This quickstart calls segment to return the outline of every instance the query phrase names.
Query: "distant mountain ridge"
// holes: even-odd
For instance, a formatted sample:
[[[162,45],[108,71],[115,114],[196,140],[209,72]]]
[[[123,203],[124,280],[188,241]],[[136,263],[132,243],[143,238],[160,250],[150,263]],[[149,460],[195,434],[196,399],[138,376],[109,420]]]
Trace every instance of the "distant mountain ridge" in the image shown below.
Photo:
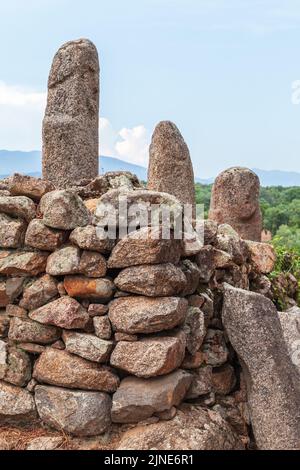
[[[0,178],[2,178],[16,172],[37,176],[41,175],[41,151],[33,151],[29,152],[0,150]],[[253,171],[259,176],[262,186],[282,186],[286,187],[293,186],[300,186],[300,173],[277,170],[262,170],[254,168]],[[112,171],[129,171],[137,175],[138,179],[146,181],[147,177],[147,170],[145,167],[133,164],[113,157],[100,156],[100,166],[99,170],[100,174]],[[212,184],[215,178],[203,179],[196,176],[195,181],[202,184]]]

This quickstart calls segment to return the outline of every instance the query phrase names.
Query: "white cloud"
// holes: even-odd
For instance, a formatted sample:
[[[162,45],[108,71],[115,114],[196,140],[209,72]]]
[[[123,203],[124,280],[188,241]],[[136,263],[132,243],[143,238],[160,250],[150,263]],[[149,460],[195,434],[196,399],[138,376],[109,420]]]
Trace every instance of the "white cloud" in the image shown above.
[[[0,80],[0,106],[4,105],[16,107],[35,107],[40,109],[40,110],[44,108],[46,103],[46,93],[39,92],[35,92],[16,86],[10,86]]]
[[[41,133],[42,121],[46,100],[46,93],[34,91],[18,86],[12,86],[0,81],[0,148],[14,150],[32,150],[41,148]]]
[[[118,155],[125,160],[129,161],[136,164],[143,165],[147,165],[148,160],[149,136],[147,130],[142,124],[131,129],[127,128],[120,129],[119,135],[122,139],[122,141],[118,141],[115,146]]]
[[[12,86],[0,81],[0,149],[17,150],[25,150],[41,149],[42,122],[46,103],[46,93],[28,89],[18,86]],[[116,132],[111,123],[107,118],[101,117],[99,122],[100,148],[101,155],[112,156],[140,165],[147,165],[148,157],[148,150],[150,137],[146,129],[143,125],[139,125],[132,128],[123,128]]]
[[[148,162],[148,153],[150,137],[148,131],[143,125],[139,125],[132,128],[122,128],[120,131],[116,132],[110,122],[107,118],[100,118],[99,130],[100,138],[100,151],[101,155],[117,157],[128,162],[144,166],[146,166]]]

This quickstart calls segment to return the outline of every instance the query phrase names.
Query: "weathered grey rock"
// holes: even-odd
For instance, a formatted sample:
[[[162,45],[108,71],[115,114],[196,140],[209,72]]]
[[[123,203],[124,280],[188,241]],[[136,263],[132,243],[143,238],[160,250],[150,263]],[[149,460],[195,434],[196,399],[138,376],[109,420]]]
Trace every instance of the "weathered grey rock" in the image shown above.
[[[162,121],[156,127],[153,134],[150,149],[150,153],[148,173],[148,189],[151,190],[165,192],[175,196],[178,200],[185,204],[190,204],[195,207],[196,201],[195,201],[194,178],[193,168],[188,148],[176,125],[169,121]]]
[[[41,355],[35,364],[33,376],[37,381],[49,384],[73,389],[94,390],[108,392],[110,393],[115,391],[119,384],[119,379],[109,368],[71,354],[66,351],[63,351],[52,348],[47,348]]]
[[[6,279],[0,277],[0,307],[4,307],[15,300],[21,293],[24,282],[24,278],[10,278]]]
[[[263,449],[300,449],[300,417],[299,413],[300,401],[300,383],[293,364],[289,357],[278,315],[274,304],[264,296],[225,285],[223,313],[223,322],[230,341],[241,361],[245,374],[252,427],[258,448]]]
[[[213,274],[216,269],[225,268],[231,267],[233,264],[233,260],[230,254],[226,253],[225,251],[219,250],[210,245],[207,245],[202,248],[196,256],[195,259],[200,271],[200,280],[206,283],[210,280]]]
[[[46,226],[42,220],[38,219],[35,219],[30,222],[26,232],[25,243],[28,246],[42,250],[49,251],[53,251],[60,247],[63,244],[67,237],[66,232],[59,230],[50,228]]]
[[[96,278],[105,277],[107,270],[107,264],[106,260],[103,255],[97,252],[89,251],[84,251],[80,259],[80,263],[78,269],[80,273],[88,277]]]
[[[103,302],[110,300],[112,298],[115,291],[115,287],[113,283],[110,279],[102,278],[90,278],[83,276],[66,276],[64,280],[64,286],[69,296],[82,299],[86,299]]]
[[[186,280],[186,286],[182,289],[181,294],[181,295],[186,296],[191,295],[195,293],[199,284],[200,279],[201,275],[201,272],[197,264],[188,259],[186,259],[181,262],[179,266],[185,276]]]
[[[2,382],[0,382],[0,425],[24,425],[32,423],[37,418],[34,400],[31,394],[27,391],[21,388]]]
[[[47,274],[46,274],[35,281],[24,289],[22,298],[19,305],[23,308],[27,310],[33,310],[38,308],[42,306],[58,295],[57,282],[54,278]]]
[[[239,234],[228,224],[222,224],[218,226],[216,239],[214,242],[214,247],[229,254],[232,258],[233,262],[239,265],[244,264],[249,255],[249,250],[248,250],[246,242],[240,238]]]
[[[291,360],[300,374],[300,310],[297,306],[285,312],[278,312],[279,317],[284,337]]]
[[[195,255],[200,251],[203,246],[203,241],[199,235],[195,233],[194,235],[189,236],[185,235],[185,237],[183,241],[183,250],[182,257],[190,257]]]
[[[10,317],[28,318],[27,312],[25,309],[17,305],[10,304],[6,306],[6,314]]]
[[[167,264],[136,266],[126,268],[115,278],[114,282],[119,289],[128,292],[153,297],[168,296],[179,295],[187,286],[187,280],[182,270],[170,263],[165,263]]]
[[[187,394],[187,399],[194,399],[206,395],[210,393],[212,389],[212,366],[203,366],[196,370],[192,371],[193,379],[189,390]]]
[[[91,317],[107,315],[109,308],[107,305],[97,304],[90,304],[88,308],[88,312],[90,316]]]
[[[215,240],[217,235],[218,225],[214,220],[206,219],[203,221],[204,227],[204,245],[208,245],[213,244]]]
[[[55,190],[54,185],[50,182],[42,179],[16,173],[11,177],[10,176],[9,187],[10,193],[14,196],[25,196],[32,199],[37,202],[48,192]]]
[[[44,252],[31,252],[21,251],[12,253],[1,259],[0,257],[0,275],[17,276],[35,276],[45,271],[47,259],[48,255]]]
[[[31,378],[31,362],[27,353],[16,347],[8,347],[7,363],[7,367],[4,378],[5,381],[20,387],[24,387],[28,383]]]
[[[90,218],[89,212],[80,197],[70,190],[60,190],[48,193],[41,199],[39,207],[40,211],[43,216],[43,221],[45,225],[51,228],[65,230],[72,230],[77,227],[83,227],[89,224]]]
[[[10,340],[20,343],[25,343],[30,342],[42,344],[49,344],[59,339],[61,335],[61,330],[53,326],[44,325],[35,321],[28,319],[15,317],[11,319],[10,324],[8,336]]]
[[[147,378],[167,374],[180,366],[184,358],[186,342],[185,334],[181,332],[173,336],[147,337],[135,342],[128,342],[122,341],[118,342],[111,356],[110,362],[112,366],[128,372],[138,377]]]
[[[187,300],[175,297],[150,298],[141,296],[131,297],[120,298],[112,301],[109,307],[109,317],[115,331],[132,334],[149,333],[153,333],[165,330],[169,330],[180,324],[186,319],[188,304]]]
[[[156,227],[152,228],[144,227],[142,229],[132,232],[124,238],[120,240],[114,248],[109,259],[108,264],[108,268],[122,268],[136,265],[151,264],[173,263],[178,264],[183,248],[182,240],[178,240],[173,238],[167,239],[163,239],[163,232],[161,227]]]
[[[0,196],[0,213],[4,213],[18,218],[24,219],[28,222],[35,218],[36,212],[36,207],[33,201],[27,197],[23,196]]]
[[[226,344],[223,331],[220,330],[208,329],[204,342],[201,349],[204,354],[206,364],[210,365],[214,367],[218,367],[222,365],[227,362],[229,356],[229,352]]]
[[[90,250],[106,254],[110,252],[114,246],[115,240],[108,238],[100,238],[100,233],[97,228],[91,225],[84,227],[78,227],[73,230],[69,238],[72,243],[76,245],[80,248],[84,250]]]
[[[213,411],[190,405],[186,405],[181,407],[174,419],[160,422],[146,426],[139,426],[128,431],[123,435],[117,450],[152,450],[150,451],[163,450],[174,451],[174,449],[179,450],[241,450],[244,448],[241,442],[230,426],[226,422],[219,413]]]
[[[94,317],[93,319],[93,323],[95,331],[95,333],[97,337],[105,340],[109,340],[111,338],[112,334],[112,330],[110,321],[108,317],[109,316],[102,316],[100,317]]]
[[[9,216],[5,214],[0,214],[0,248],[18,248],[23,246],[27,225],[25,221],[21,219],[16,219]]]
[[[69,246],[60,249],[56,251],[49,256],[47,261],[46,272],[51,275],[56,276],[62,276],[70,274],[74,274],[79,271],[80,257],[80,251],[78,247]]]
[[[150,417],[155,413],[169,410],[174,406],[178,406],[184,398],[192,380],[192,375],[182,370],[178,370],[166,376],[148,379],[144,379],[133,377],[126,377],[121,383],[117,391],[113,396],[112,417],[112,421],[118,423],[133,423],[141,421]]]
[[[111,405],[111,399],[107,394],[98,392],[72,391],[57,387],[37,386],[35,390],[35,400],[39,416],[44,422],[60,431],[76,436],[91,436],[101,434],[108,430],[111,423],[110,413]]]
[[[184,329],[186,333],[187,341],[186,345],[188,352],[192,355],[196,354],[196,353],[200,348],[202,344],[206,334],[205,319],[203,312],[199,308],[195,307],[189,307],[188,310],[185,322]]]
[[[220,224],[228,224],[232,226],[243,239],[257,241],[261,241],[262,223],[262,217],[259,205],[260,182],[256,174],[246,168],[235,167],[222,172],[216,179],[213,187],[209,218]]]
[[[84,329],[89,320],[89,316],[86,310],[75,299],[65,296],[49,303],[29,313],[29,317],[33,320],[43,324],[56,326],[61,328],[70,329]]]
[[[74,354],[94,362],[103,363],[107,362],[110,356],[110,352],[112,351],[113,347],[113,342],[101,339],[94,335],[75,332],[69,332],[65,331],[63,334],[63,339],[65,343],[67,351]]]
[[[48,98],[46,111],[43,123],[43,177],[52,182],[59,188],[69,187],[84,176],[86,178],[95,178],[98,174],[98,146],[99,96],[99,64],[97,50],[93,43],[86,39],[81,39],[63,44],[54,57],[48,81]]]
[[[164,216],[167,209],[169,211],[170,221],[166,220],[163,225],[172,228],[175,222],[178,218],[182,219],[182,204],[173,196],[169,194],[161,192],[142,189],[137,189],[133,191],[126,191],[122,188],[108,191],[107,193],[100,197],[95,212],[93,219],[93,224],[103,228],[107,226],[109,222],[122,227],[128,228],[128,226],[133,227],[144,226],[151,223],[153,220],[158,223]],[[119,213],[120,203],[129,216],[123,220],[124,215]]]

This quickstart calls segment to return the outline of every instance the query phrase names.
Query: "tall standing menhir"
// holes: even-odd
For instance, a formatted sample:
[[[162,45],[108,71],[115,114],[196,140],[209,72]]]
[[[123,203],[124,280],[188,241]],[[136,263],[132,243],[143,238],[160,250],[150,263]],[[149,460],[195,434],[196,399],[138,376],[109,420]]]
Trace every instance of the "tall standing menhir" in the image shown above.
[[[65,43],[59,50],[54,57],[48,81],[48,95],[46,111],[43,123],[43,177],[53,182],[57,188],[64,188],[72,186],[79,180],[87,178],[94,178],[98,175],[99,161],[99,139],[98,134],[99,112],[99,63],[97,50],[94,44],[85,38]]]

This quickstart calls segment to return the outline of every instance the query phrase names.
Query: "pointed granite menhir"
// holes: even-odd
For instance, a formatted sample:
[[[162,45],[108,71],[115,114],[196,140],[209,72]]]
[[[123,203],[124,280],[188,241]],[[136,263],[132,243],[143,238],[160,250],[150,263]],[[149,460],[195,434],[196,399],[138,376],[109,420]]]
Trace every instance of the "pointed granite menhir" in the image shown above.
[[[43,124],[43,177],[54,183],[57,188],[65,188],[74,185],[77,181],[87,178],[94,178],[98,175],[99,161],[98,123],[99,119],[99,63],[97,50],[93,43],[86,39],[80,39],[65,44],[59,49],[54,58],[48,81],[48,95],[47,106]]]
[[[174,196],[181,202],[185,204],[191,204],[194,208],[196,203],[195,199],[194,178],[194,174],[191,160],[189,150],[181,134],[175,124],[169,121],[162,121],[156,127],[153,134],[150,149],[150,156],[148,174],[148,189],[168,193]]]
[[[229,224],[234,228],[241,238],[256,241],[261,241],[262,225],[262,216],[259,203],[260,187],[260,182],[258,176],[248,168],[235,167],[224,171],[217,177],[213,186],[210,210],[209,215],[209,219],[213,220],[220,224]]]

